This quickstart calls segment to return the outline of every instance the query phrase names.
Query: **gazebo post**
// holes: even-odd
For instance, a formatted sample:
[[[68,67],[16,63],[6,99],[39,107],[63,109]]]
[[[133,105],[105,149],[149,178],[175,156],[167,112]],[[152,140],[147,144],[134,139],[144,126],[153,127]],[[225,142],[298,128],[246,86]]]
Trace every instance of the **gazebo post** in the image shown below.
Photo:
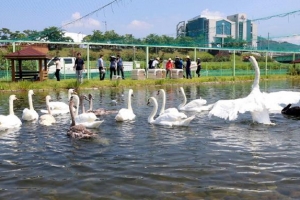
[[[20,77],[21,80],[22,78],[22,74],[23,76],[22,71],[22,60],[20,59],[18,59],[18,65]]]
[[[43,74],[42,61],[41,59],[38,60],[39,66],[39,80],[42,81],[44,80]]]
[[[15,63],[13,58],[11,61],[11,71],[12,81],[15,81]]]

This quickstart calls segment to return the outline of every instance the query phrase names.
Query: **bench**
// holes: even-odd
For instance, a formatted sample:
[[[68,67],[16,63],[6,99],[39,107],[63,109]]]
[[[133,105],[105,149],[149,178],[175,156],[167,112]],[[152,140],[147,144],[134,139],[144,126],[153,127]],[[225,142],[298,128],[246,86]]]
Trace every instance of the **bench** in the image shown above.
[[[18,80],[28,80],[35,81],[39,79],[39,71],[22,71],[22,72],[21,74],[18,70],[15,74],[15,79]]]

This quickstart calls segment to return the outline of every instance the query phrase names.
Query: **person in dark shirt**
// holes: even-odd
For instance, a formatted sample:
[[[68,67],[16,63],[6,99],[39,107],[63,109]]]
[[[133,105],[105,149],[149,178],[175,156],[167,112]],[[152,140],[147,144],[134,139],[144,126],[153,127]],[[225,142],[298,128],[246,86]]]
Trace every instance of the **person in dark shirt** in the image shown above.
[[[188,80],[188,78],[192,79],[191,72],[191,61],[189,56],[187,56],[186,59],[186,67],[185,65],[186,71],[186,77]]]
[[[118,56],[117,54],[117,75],[119,76],[121,72],[122,79],[125,79],[124,74],[123,60],[122,59],[119,54]]]
[[[110,80],[112,80],[113,73],[115,75],[116,75],[116,71],[117,67],[116,57],[114,56],[110,56]]]
[[[83,82],[83,72],[85,68],[84,61],[81,57],[81,53],[77,53],[77,57],[75,61],[74,69],[76,70],[77,82],[78,83],[82,84]]]
[[[199,78],[200,76],[201,66],[201,62],[200,58],[197,58],[197,68],[196,73],[198,76]]]

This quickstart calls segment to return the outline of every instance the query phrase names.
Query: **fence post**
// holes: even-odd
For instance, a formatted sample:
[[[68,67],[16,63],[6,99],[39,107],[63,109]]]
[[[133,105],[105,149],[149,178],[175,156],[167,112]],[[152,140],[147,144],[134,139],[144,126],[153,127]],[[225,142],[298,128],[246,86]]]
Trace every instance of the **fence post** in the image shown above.
[[[90,58],[89,51],[89,44],[87,44],[87,78],[89,81],[90,77],[90,61],[89,56]]]
[[[149,56],[149,46],[146,46],[146,61],[145,66],[146,78],[148,78],[148,70]]]
[[[265,64],[265,74],[267,77],[267,65],[268,55],[268,51],[266,51],[266,55]]]
[[[233,77],[235,77],[235,73],[236,61],[235,54],[235,50],[232,52],[234,53],[233,56],[234,63],[233,64]]]

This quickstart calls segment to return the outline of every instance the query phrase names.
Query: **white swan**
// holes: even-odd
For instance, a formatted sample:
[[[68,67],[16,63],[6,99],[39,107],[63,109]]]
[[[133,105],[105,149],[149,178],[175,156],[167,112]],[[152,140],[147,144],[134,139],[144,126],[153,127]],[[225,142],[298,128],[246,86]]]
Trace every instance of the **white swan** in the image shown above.
[[[238,113],[243,113],[247,112],[247,111],[251,113],[253,122],[256,122],[266,124],[274,124],[270,121],[269,112],[282,108],[278,105],[281,103],[285,103],[286,97],[278,96],[286,94],[288,97],[290,92],[282,91],[283,92],[266,93],[261,93],[259,86],[260,73],[257,61],[252,55],[249,59],[252,64],[255,70],[255,78],[252,86],[252,90],[250,94],[246,97],[232,100],[220,100],[216,102],[212,109],[209,113],[209,117],[213,115],[225,119],[234,120],[238,118]],[[291,95],[298,95],[298,102],[299,100],[300,94],[294,93]]]
[[[163,99],[161,108],[159,114],[160,115],[167,113],[170,113],[175,116],[179,116],[181,118],[187,118],[186,114],[185,114],[181,112],[179,112],[177,108],[171,108],[165,109],[166,100],[166,96],[165,91],[164,89],[160,89],[157,94],[157,95],[161,95]]]
[[[75,112],[75,119],[76,124],[80,124],[86,127],[87,128],[99,128],[99,126],[103,123],[103,119],[102,121],[97,121],[98,118],[97,118],[95,114],[91,113],[85,113],[79,114],[78,111],[80,109],[76,109]],[[76,107],[79,108],[79,100],[80,102],[78,95],[72,95],[72,99],[75,99],[76,101]],[[84,112],[84,107],[82,102],[82,107]]]
[[[29,108],[30,109],[26,108],[23,110],[22,119],[26,121],[29,121],[38,120],[39,116],[37,112],[34,110],[33,105],[32,99],[32,95],[34,95],[34,94],[33,90],[29,90],[28,93],[28,100],[29,104]]]
[[[41,115],[39,119],[39,123],[43,125],[48,126],[53,125],[51,124],[56,123],[56,121],[51,112],[51,110],[49,104],[49,100],[51,99],[50,95],[47,95],[46,98],[46,104],[48,111],[48,113],[46,114]]]
[[[117,113],[117,111],[115,110],[107,110],[103,108],[99,108],[95,110],[93,108],[93,98],[92,94],[89,94],[88,96],[89,106],[89,110],[86,111],[89,112],[93,113],[97,116],[110,114]]]
[[[151,96],[148,100],[148,104],[153,103],[154,105],[153,109],[151,113],[148,118],[148,123],[153,124],[169,126],[188,126],[190,123],[195,117],[194,115],[190,117],[185,119],[181,119],[180,117],[173,117],[175,116],[171,114],[173,113],[166,113],[159,116],[155,119],[154,118],[155,114],[156,115],[158,107],[158,104],[156,98],[152,97]]]
[[[74,110],[74,105],[73,98],[72,96],[69,100],[69,110],[71,118],[71,125],[67,133],[67,135],[73,138],[82,139],[88,139],[93,138],[97,135],[92,132],[88,130],[87,130],[85,126],[81,124],[78,124],[76,125],[74,113],[73,108]]]
[[[129,89],[128,96],[128,108],[124,108],[120,109],[118,113],[115,118],[116,121],[125,121],[134,120],[136,116],[133,112],[131,104],[131,97],[133,93],[133,90],[131,89]]]
[[[200,112],[206,110],[210,110],[212,108],[213,104],[205,105],[207,102],[206,100],[201,98],[193,100],[188,103],[187,104],[187,100],[183,87],[180,87],[180,91],[183,96],[183,101],[178,107],[179,110],[186,111],[191,111]]]
[[[59,102],[57,101],[55,102],[49,102],[49,106],[51,110],[52,115],[58,115],[65,114],[69,113],[69,105],[63,102]],[[73,89],[69,89],[68,92],[68,102],[72,94],[76,94],[75,90]],[[42,109],[41,112],[44,113],[48,113],[48,110]]]
[[[10,95],[9,100],[9,115],[5,116],[6,115],[0,115],[0,131],[4,131],[6,130],[20,127],[22,124],[21,120],[14,114],[13,107],[13,101],[17,99],[15,95]]]

